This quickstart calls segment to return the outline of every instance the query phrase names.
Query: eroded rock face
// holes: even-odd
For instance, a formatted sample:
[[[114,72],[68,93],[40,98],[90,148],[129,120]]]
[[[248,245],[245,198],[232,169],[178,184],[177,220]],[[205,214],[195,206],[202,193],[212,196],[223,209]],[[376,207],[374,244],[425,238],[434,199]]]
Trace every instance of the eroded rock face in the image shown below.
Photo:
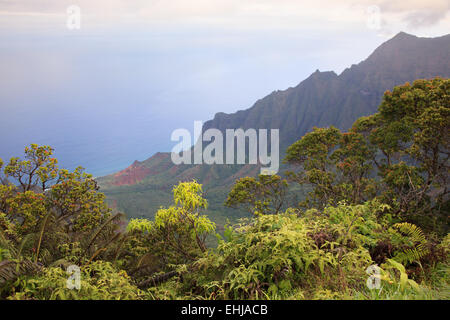
[[[141,162],[135,161],[132,165],[125,169],[115,174],[112,184],[117,186],[128,185],[133,185],[138,183],[150,174],[151,174],[151,170],[143,165]]]

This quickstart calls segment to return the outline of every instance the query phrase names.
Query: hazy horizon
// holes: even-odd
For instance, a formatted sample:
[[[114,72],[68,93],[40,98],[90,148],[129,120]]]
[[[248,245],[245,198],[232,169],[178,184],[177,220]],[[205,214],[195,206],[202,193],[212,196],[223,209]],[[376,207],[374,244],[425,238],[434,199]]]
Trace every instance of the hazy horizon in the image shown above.
[[[357,1],[345,0],[337,4],[330,0],[320,0],[312,4],[305,1],[281,0],[239,1],[205,0],[180,1],[102,0],[91,3],[85,0],[71,1],[5,1],[0,1],[0,113],[0,158],[7,160],[12,156],[21,156],[25,146],[31,143],[48,144],[55,148],[61,166],[71,169],[80,164],[96,176],[107,174],[123,169],[135,160],[144,160],[159,151],[169,151],[174,144],[170,139],[170,133],[177,128],[192,129],[194,119],[208,121],[218,112],[230,113],[251,107],[257,100],[276,90],[282,90],[296,85],[316,70],[341,72],[346,68],[367,58],[376,47],[401,31],[419,36],[434,37],[445,35],[450,29],[448,1]],[[69,30],[66,26],[68,15],[66,11],[71,4],[81,8],[81,29]],[[378,28],[370,24],[372,5],[380,10]]]

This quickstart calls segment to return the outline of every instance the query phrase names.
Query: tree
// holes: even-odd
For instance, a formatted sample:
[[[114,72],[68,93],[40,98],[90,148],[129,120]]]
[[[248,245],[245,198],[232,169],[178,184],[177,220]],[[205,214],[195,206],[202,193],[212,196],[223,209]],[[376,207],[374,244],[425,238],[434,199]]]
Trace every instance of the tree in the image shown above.
[[[4,168],[4,173],[7,177],[11,177],[17,180],[23,192],[29,191],[34,188],[39,187],[43,191],[45,191],[46,187],[50,181],[56,178],[58,173],[57,160],[51,157],[53,153],[53,149],[48,146],[39,146],[36,144],[31,144],[30,147],[25,147],[25,160],[21,160],[17,157],[11,158],[10,163]]]
[[[283,207],[285,201],[288,184],[286,180],[277,175],[259,175],[257,179],[252,177],[245,177],[237,180],[227,198],[225,205],[229,207],[234,207],[245,206],[250,213],[258,215],[261,214],[278,214]]]
[[[155,215],[154,221],[150,221],[146,219],[132,219],[129,224],[127,232],[131,235],[130,240],[142,249],[136,254],[143,257],[147,254],[152,254],[151,260],[159,259],[167,264],[180,264],[194,261],[196,259],[207,250],[206,243],[206,237],[215,231],[215,224],[208,219],[206,215],[199,214],[202,210],[207,208],[207,201],[203,198],[202,185],[194,181],[191,182],[182,182],[173,188],[174,200],[174,205],[167,208],[160,208]],[[154,260],[148,263],[154,264]]]
[[[57,160],[52,157],[53,151],[52,147],[33,144],[25,149],[25,160],[15,157],[6,165],[3,171],[5,179],[9,178],[18,183],[17,187],[11,183],[0,185],[0,231],[8,241],[12,241],[23,248],[24,257],[45,263],[49,263],[65,257],[66,251],[63,246],[79,247],[85,260],[97,256],[106,250],[105,245],[110,244],[111,240],[116,237],[119,226],[117,222],[121,219],[121,215],[112,215],[111,209],[105,204],[105,196],[98,192],[98,186],[94,179],[80,167],[71,172],[57,167]]]
[[[201,215],[200,211],[207,208],[207,201],[203,197],[202,185],[197,183],[195,180],[192,182],[181,182],[173,188],[174,200],[175,205],[165,209],[160,209],[155,216],[155,224],[159,231],[165,234],[165,238],[174,243],[185,233],[190,239],[194,241],[198,247],[202,252],[206,251],[205,241],[208,234],[212,233],[215,229],[215,224],[208,219],[205,215]],[[187,244],[178,243],[179,247],[187,246]]]
[[[343,133],[335,127],[315,128],[292,145],[287,150],[285,162],[299,167],[299,171],[287,171],[289,179],[312,188],[306,200],[299,204],[304,207],[316,207],[321,209],[329,205],[335,205],[340,201],[345,200],[350,203],[355,204],[362,203],[372,197],[375,191],[375,183],[370,177],[372,165],[370,159],[373,152],[366,144],[361,134],[354,132]]]
[[[289,172],[289,178],[313,189],[301,206],[322,208],[328,205],[335,205],[342,200],[356,204],[378,197],[393,208],[394,213],[420,224],[413,216],[424,217],[432,213],[445,214],[449,206],[449,193],[450,121],[450,104],[449,91],[450,81],[437,78],[432,80],[417,80],[411,85],[407,83],[385,93],[378,113],[357,120],[349,132],[343,133],[333,127],[320,129],[316,128],[288,148],[285,162],[301,166],[297,172]],[[380,179],[375,179],[377,173]]]
[[[443,213],[448,209],[449,182],[450,132],[450,80],[437,78],[431,80],[415,80],[412,85],[408,83],[394,88],[392,92],[387,91],[384,96],[378,112],[374,115],[357,120],[353,126],[352,131],[363,135],[369,147],[379,151],[372,155],[372,159],[377,168],[384,185],[383,199],[395,207],[397,213],[410,216],[432,212]]]

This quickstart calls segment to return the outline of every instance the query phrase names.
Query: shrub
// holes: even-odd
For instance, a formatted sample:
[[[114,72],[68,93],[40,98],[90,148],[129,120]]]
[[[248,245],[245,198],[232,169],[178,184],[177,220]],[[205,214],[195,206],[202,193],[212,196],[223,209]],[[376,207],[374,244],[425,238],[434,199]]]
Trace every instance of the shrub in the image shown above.
[[[9,299],[27,299],[50,300],[64,300],[68,299],[81,300],[118,300],[141,299],[144,297],[144,292],[140,290],[132,283],[130,278],[125,271],[119,271],[114,268],[111,263],[102,261],[95,261],[88,265],[81,267],[81,284],[80,289],[68,289],[67,285],[68,275],[62,268],[56,267],[45,268],[39,276],[21,278],[17,280],[16,287],[17,292],[9,297]]]

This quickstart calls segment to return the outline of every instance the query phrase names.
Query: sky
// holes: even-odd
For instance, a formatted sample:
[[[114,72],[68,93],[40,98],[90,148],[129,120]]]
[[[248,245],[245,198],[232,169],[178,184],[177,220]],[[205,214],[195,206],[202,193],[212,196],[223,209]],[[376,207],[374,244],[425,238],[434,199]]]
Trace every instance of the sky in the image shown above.
[[[316,70],[341,72],[346,68],[363,60],[379,45],[401,31],[426,37],[446,35],[450,29],[449,1],[441,0],[369,0],[318,0],[314,1],[286,0],[0,0],[0,159],[22,154],[24,146],[32,143],[49,144],[54,147],[62,165],[70,169],[79,164],[95,175],[108,174],[124,168],[136,160],[144,160],[158,151],[169,151],[177,143],[170,141],[171,131],[180,128],[193,129],[193,121],[212,119],[217,112],[233,112],[251,107],[255,101],[276,90],[282,90],[296,85]]]

